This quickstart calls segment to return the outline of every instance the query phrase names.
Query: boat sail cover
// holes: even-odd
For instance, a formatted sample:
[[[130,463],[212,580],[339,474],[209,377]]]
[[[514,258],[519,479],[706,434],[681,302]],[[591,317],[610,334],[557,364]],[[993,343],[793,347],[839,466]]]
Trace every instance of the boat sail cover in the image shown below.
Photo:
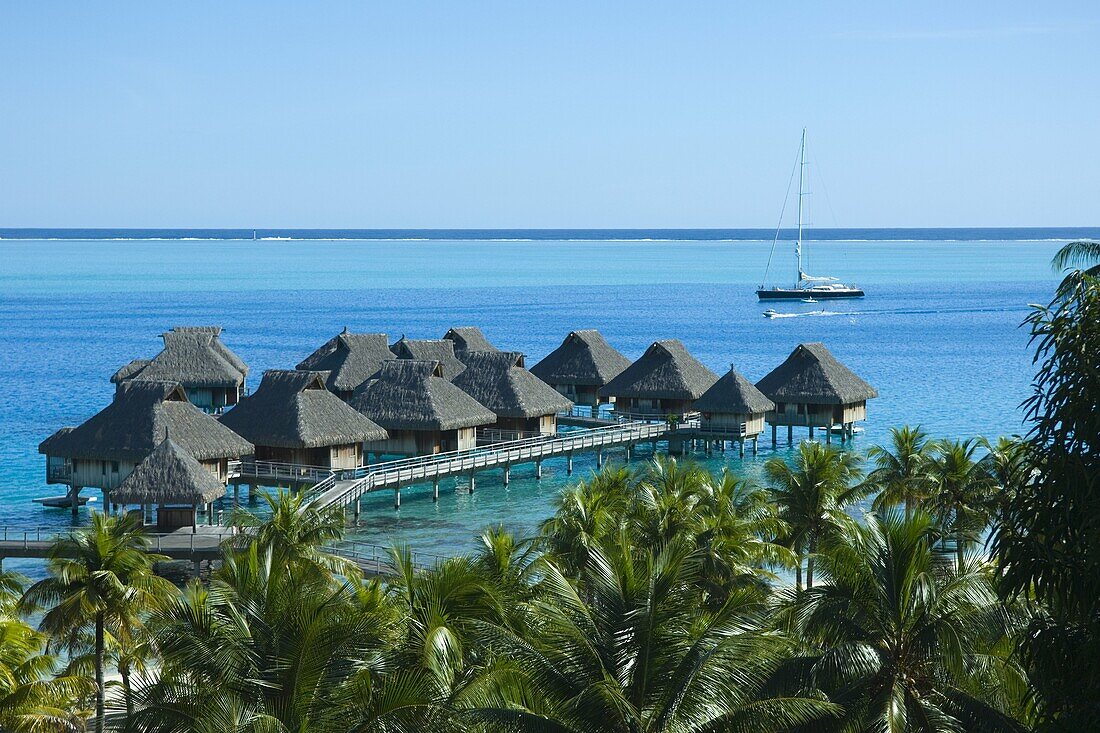
[[[799,278],[800,282],[836,282],[840,279],[834,277],[824,276],[812,276],[799,270]]]

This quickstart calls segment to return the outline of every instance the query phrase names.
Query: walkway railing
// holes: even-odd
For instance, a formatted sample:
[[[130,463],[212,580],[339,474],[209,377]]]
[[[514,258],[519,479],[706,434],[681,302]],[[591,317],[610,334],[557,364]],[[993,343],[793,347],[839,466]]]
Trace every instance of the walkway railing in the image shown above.
[[[380,570],[392,565],[392,553],[390,548],[374,544],[352,540],[343,540],[327,546],[333,553],[353,561],[361,566],[374,567]],[[448,558],[442,555],[413,550],[409,550],[409,554],[414,567],[421,570],[431,568]]]
[[[547,434],[537,431],[504,430],[492,428],[488,428],[477,431],[477,440],[479,444],[492,444],[545,437]]]
[[[231,477],[240,478],[254,478],[275,481],[281,480],[298,482],[307,481],[319,482],[330,476],[334,472],[327,467],[268,461],[245,460],[238,463],[236,474],[230,471]]]
[[[212,552],[220,551],[223,542],[235,536],[235,532],[201,532],[196,534],[189,532],[162,533],[146,532],[149,542],[148,551],[158,554],[166,550],[191,553],[199,552],[208,558]],[[53,527],[20,528],[16,527],[2,527],[0,531],[0,556],[18,556],[19,551],[32,551],[29,556],[40,557],[43,548],[69,536],[71,531],[61,531]],[[370,572],[385,573],[393,571],[391,551],[388,547],[351,539],[337,541],[324,545],[327,551],[350,560]],[[409,550],[413,566],[419,570],[431,568],[447,559],[445,555],[415,550]]]
[[[353,476],[359,479],[339,492],[316,496],[327,506],[346,506],[364,494],[377,489],[394,487],[484,469],[539,460],[568,453],[636,442],[653,440],[667,431],[663,424],[638,423],[626,423],[578,430],[464,450],[410,458],[365,466],[354,471],[342,471],[341,480],[347,480]]]

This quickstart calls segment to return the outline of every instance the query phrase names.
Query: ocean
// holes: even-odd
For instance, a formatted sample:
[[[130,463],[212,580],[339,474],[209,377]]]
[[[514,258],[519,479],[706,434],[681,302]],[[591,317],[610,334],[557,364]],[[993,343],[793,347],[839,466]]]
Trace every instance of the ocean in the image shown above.
[[[597,328],[628,358],[637,358],[654,339],[676,338],[719,375],[733,365],[752,380],[760,379],[800,342],[819,341],[879,390],[855,449],[886,440],[890,426],[918,424],[939,438],[1017,434],[1025,430],[1020,403],[1028,396],[1033,370],[1027,332],[1020,327],[1030,304],[1048,302],[1059,278],[1048,263],[1065,240],[1100,236],[1098,229],[830,230],[810,232],[805,269],[812,274],[835,275],[868,291],[863,300],[773,305],[789,317],[766,319],[754,292],[767,268],[772,281],[790,281],[794,269],[792,244],[763,230],[329,231],[253,230],[0,230],[0,364],[6,386],[0,417],[0,526],[66,528],[71,514],[33,504],[31,498],[59,493],[44,482],[44,461],[36,445],[60,426],[78,424],[111,400],[110,374],[132,358],[151,357],[160,350],[159,334],[175,325],[221,324],[224,342],[250,365],[252,387],[266,369],[291,367],[341,329],[438,339],[450,326],[478,325],[497,347],[525,352],[530,366],[556,347],[571,329]],[[533,466],[517,467],[506,489],[497,470],[479,476],[476,494],[464,493],[461,479],[445,486],[439,503],[432,503],[430,486],[406,488],[398,511],[389,494],[368,497],[356,537],[381,544],[407,543],[415,549],[443,553],[471,550],[481,529],[498,523],[527,534],[548,516],[561,489],[594,470],[594,458],[584,457],[569,478],[563,460],[546,462],[542,481],[535,480]],[[790,451],[763,439],[761,455],[741,461],[734,450],[704,462],[759,477],[764,460]]]

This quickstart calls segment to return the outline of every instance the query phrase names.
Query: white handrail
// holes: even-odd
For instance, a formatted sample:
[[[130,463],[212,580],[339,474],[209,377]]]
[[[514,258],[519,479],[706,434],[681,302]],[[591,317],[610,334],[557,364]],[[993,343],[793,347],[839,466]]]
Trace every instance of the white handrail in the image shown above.
[[[343,506],[380,485],[430,479],[474,469],[534,460],[578,450],[652,439],[665,430],[663,426],[649,423],[628,423],[616,425],[573,431],[531,439],[502,443],[487,447],[403,459],[367,466],[354,473],[363,472],[359,480],[338,494],[329,498],[325,505]]]

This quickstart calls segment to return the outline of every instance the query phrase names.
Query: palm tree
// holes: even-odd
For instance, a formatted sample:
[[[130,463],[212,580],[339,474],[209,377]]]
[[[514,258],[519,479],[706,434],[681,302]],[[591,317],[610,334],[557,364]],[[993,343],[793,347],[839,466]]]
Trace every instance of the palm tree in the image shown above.
[[[137,687],[137,710],[128,720],[128,730],[147,732],[206,731],[307,731],[325,733],[373,730],[414,730],[419,723],[430,724],[433,698],[424,694],[426,676],[410,676],[395,665],[391,649],[400,641],[402,624],[395,608],[377,584],[297,572],[277,561],[275,548],[254,546],[229,554],[206,589],[196,582],[188,586],[179,600],[151,621],[164,662],[160,677]]]
[[[44,652],[49,639],[13,615],[23,588],[23,578],[12,573],[0,572],[0,730],[16,733],[35,733],[39,731],[66,733],[84,730],[84,716],[80,701],[92,692],[90,681],[85,677],[67,674],[52,677],[58,659]]]
[[[1094,277],[1100,276],[1100,241],[1081,240],[1068,243],[1058,251],[1052,261],[1052,268],[1061,271],[1069,270],[1059,290],[1064,293],[1075,282],[1079,280],[1082,274]]]
[[[904,504],[906,514],[911,514],[927,497],[926,471],[932,446],[926,433],[918,426],[914,427],[891,428],[891,447],[873,446],[866,452],[873,468],[868,475],[868,482],[880,490],[872,505],[877,512],[899,504]]]
[[[659,457],[651,461],[639,477],[634,501],[628,507],[632,533],[636,544],[643,546],[663,544],[684,533],[692,532],[698,520],[710,475],[695,462]]]
[[[431,568],[418,568],[413,564],[410,552],[405,548],[392,551],[396,574],[387,585],[390,596],[402,611],[406,622],[401,654],[405,668],[425,670],[433,675],[442,691],[453,692],[478,660],[478,650],[469,644],[472,626],[484,622],[503,623],[513,610],[506,606],[506,597],[491,576],[480,567],[478,562],[466,557],[450,558]]]
[[[767,569],[777,567],[795,568],[796,559],[792,551],[773,540],[785,533],[786,528],[767,492],[754,483],[740,478],[725,468],[717,475],[708,474],[703,483],[696,525],[693,529],[695,544],[702,557],[701,577],[704,587],[704,602],[708,608],[724,604],[734,590],[753,586],[766,594],[770,589],[765,584],[776,577]]]
[[[770,459],[765,465],[765,477],[773,498],[779,509],[779,517],[788,527],[783,542],[796,553],[796,588],[802,588],[802,569],[805,564],[806,587],[812,587],[814,576],[814,556],[821,541],[832,532],[848,527],[853,523],[846,510],[862,497],[867,488],[857,482],[860,475],[860,458],[854,454],[840,451],[813,441],[805,441],[800,444],[793,466],[780,458]]]
[[[20,608],[26,612],[46,608],[39,627],[53,640],[75,652],[83,645],[85,636],[90,630],[94,635],[93,643],[96,692],[96,733],[102,733],[104,722],[104,657],[109,635],[123,640],[134,631],[131,626],[136,616],[154,609],[176,595],[175,587],[152,572],[152,563],[165,558],[147,553],[149,542],[142,530],[140,518],[131,515],[113,516],[93,512],[90,526],[79,529],[55,543],[50,550],[47,567],[48,577],[32,585],[20,601]]]
[[[700,610],[695,587],[701,560],[689,543],[676,542],[662,547],[633,548],[627,543],[604,543],[590,548],[590,559],[575,582],[552,560],[545,563],[539,595],[529,610],[533,617],[523,635],[501,625],[483,624],[478,627],[480,643],[496,651],[495,661],[456,698],[458,708],[467,708],[468,723],[485,725],[489,730],[633,733],[700,733],[704,731],[783,730],[836,712],[831,704],[767,686],[790,649],[782,636],[759,631],[756,614],[763,608],[755,594],[735,593],[716,613]]]
[[[624,523],[636,490],[634,475],[629,468],[608,466],[585,481],[562,492],[557,500],[554,514],[541,524],[538,545],[545,553],[554,558],[572,575],[578,574],[587,562],[590,549],[600,541],[618,532]]]
[[[983,437],[978,439],[981,447],[987,452],[981,460],[983,469],[992,481],[995,494],[993,501],[994,520],[999,521],[1004,515],[1005,509],[1011,502],[1018,488],[1025,481],[1030,470],[1027,451],[1029,445],[1018,437],[1010,437],[1001,436],[994,443]]]
[[[1021,709],[1028,685],[1012,654],[1011,637],[1027,623],[1022,614],[999,603],[988,567],[971,555],[962,563],[945,563],[931,550],[937,531],[931,517],[920,510],[908,517],[896,512],[868,516],[865,523],[831,537],[821,556],[822,583],[801,593],[786,593],[789,605],[783,617],[790,629],[814,649],[793,665],[805,674],[805,682],[823,690],[845,710],[835,729],[845,731],[900,731],[920,733],[948,730],[1023,731],[1011,714]]]
[[[230,548],[240,549],[255,545],[262,550],[271,549],[273,560],[291,569],[292,574],[310,574],[321,578],[333,573],[353,578],[359,574],[359,568],[354,562],[323,550],[324,546],[343,539],[345,522],[342,510],[338,507],[322,507],[306,499],[305,494],[280,489],[276,494],[262,494],[268,510],[262,514],[240,507],[231,515],[231,522],[241,533],[229,541]]]
[[[996,484],[984,464],[974,458],[979,442],[971,439],[963,441],[941,441],[935,445],[927,472],[929,491],[928,508],[944,534],[954,538],[957,562],[962,563],[968,544],[975,542],[988,527],[992,515]]]

